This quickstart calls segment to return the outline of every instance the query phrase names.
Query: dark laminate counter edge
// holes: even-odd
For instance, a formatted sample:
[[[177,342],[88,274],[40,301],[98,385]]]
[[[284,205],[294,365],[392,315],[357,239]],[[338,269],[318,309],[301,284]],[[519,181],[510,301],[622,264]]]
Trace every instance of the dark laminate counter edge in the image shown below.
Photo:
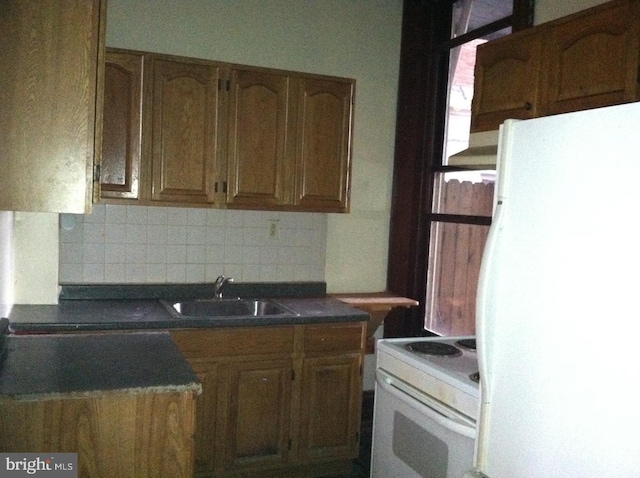
[[[211,298],[215,287],[212,283],[204,283],[172,284],[167,284],[62,284],[59,299],[66,300],[142,299],[182,299],[180,300]],[[326,282],[282,282],[228,283],[224,290],[226,295],[230,297],[277,298],[321,298],[326,296]]]
[[[276,300],[296,314],[281,316],[249,317],[202,318],[184,319],[174,318],[158,300],[74,300],[62,301],[57,305],[15,305],[5,312],[10,320],[10,329],[13,333],[21,334],[94,331],[145,330],[165,330],[186,328],[237,327],[249,327],[360,321],[368,321],[370,317],[367,313],[332,298],[298,299],[298,298]]]
[[[7,353],[4,361],[0,366],[0,399],[34,400],[68,398],[82,398],[112,394],[166,393],[191,391],[198,395],[201,391],[201,386],[196,375],[167,332],[141,332],[114,334],[84,334],[11,336],[7,338]]]

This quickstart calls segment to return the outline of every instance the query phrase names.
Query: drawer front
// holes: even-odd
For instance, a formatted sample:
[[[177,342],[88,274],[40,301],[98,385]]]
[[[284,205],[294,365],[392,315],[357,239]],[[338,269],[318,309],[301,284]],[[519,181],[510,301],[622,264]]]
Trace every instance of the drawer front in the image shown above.
[[[202,329],[172,331],[171,334],[182,353],[189,357],[207,357],[272,354],[279,353],[293,353],[294,327],[259,327],[257,328],[236,328]]]
[[[358,351],[364,347],[364,322],[357,323],[307,326],[305,329],[304,340],[304,349],[306,353],[315,352],[350,351],[351,350]]]

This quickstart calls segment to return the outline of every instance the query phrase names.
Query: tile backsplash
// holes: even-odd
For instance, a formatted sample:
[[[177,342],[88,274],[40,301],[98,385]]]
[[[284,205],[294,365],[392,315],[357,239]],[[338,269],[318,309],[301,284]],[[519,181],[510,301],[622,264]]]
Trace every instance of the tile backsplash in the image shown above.
[[[60,256],[59,279],[61,283],[175,283],[208,282],[223,274],[244,282],[289,281],[324,281],[326,241],[327,215],[319,213],[303,213],[110,205],[95,205],[91,215],[60,214]]]

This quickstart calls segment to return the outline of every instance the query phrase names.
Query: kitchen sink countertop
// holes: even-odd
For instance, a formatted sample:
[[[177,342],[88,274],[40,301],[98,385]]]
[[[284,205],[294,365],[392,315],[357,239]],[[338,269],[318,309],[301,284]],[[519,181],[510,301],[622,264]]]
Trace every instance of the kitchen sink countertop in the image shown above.
[[[167,332],[141,332],[137,333],[41,335],[6,336],[6,350],[4,360],[0,367],[0,398],[5,397],[26,400],[66,398],[71,395],[75,398],[112,392],[123,393],[154,393],[190,391],[200,394],[201,386],[197,377]]]
[[[112,287],[90,287],[90,294],[70,288],[63,289],[60,297],[74,297],[61,301],[56,305],[15,305],[8,307],[0,307],[0,317],[8,317],[11,331],[15,334],[110,330],[152,330],[186,328],[264,326],[357,321],[369,321],[369,315],[334,298],[309,296],[318,292],[316,283],[311,286],[312,294],[308,293],[307,287],[279,287],[270,289],[268,285],[260,284],[258,293],[264,298],[269,298],[286,307],[296,315],[273,315],[257,317],[175,318],[160,301],[161,297],[171,299],[186,298],[193,299],[199,296],[187,293],[187,289],[169,290],[164,286],[136,286],[132,289],[126,286]],[[255,289],[238,287],[229,291],[229,296],[256,297]],[[300,297],[279,298],[278,294],[297,293]]]

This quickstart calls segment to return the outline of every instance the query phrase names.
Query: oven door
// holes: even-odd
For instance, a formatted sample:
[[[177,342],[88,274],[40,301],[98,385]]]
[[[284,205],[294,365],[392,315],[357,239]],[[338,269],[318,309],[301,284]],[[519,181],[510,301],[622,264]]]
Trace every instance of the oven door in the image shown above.
[[[459,478],[472,467],[476,432],[475,422],[464,415],[452,410],[416,389],[379,369],[376,375],[371,474],[372,478],[387,478],[391,476],[401,478]]]

